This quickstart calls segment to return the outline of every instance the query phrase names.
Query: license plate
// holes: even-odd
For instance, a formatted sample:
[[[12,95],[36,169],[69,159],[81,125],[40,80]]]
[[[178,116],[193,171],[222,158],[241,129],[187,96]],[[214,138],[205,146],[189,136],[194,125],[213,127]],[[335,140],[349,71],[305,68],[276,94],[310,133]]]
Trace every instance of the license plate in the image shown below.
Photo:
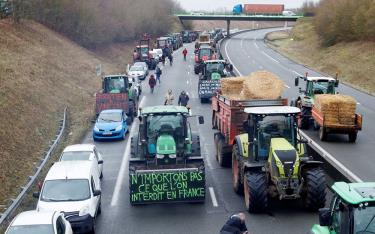
[[[112,133],[110,132],[104,132],[103,135],[109,136],[107,135],[112,135]]]

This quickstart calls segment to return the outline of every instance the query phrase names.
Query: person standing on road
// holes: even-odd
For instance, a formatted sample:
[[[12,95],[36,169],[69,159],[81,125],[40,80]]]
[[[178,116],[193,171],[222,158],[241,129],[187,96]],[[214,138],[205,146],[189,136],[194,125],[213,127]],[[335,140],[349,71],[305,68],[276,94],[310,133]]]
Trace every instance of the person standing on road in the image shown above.
[[[239,213],[231,216],[227,222],[224,225],[220,231],[220,234],[249,234],[245,223],[245,214],[243,213]]]
[[[169,89],[165,97],[165,100],[164,105],[173,105],[174,97],[171,89]]]
[[[149,84],[151,92],[152,93],[153,93],[155,85],[156,85],[156,80],[153,74],[151,76],[150,74],[149,80]]]
[[[160,85],[160,77],[162,73],[162,70],[161,69],[157,64],[155,73],[156,75],[156,79],[159,83]]]
[[[173,57],[172,52],[168,57],[170,64],[171,67],[173,63]]]
[[[182,51],[184,59],[184,61],[186,61],[186,57],[188,52],[186,48],[185,47],[183,51]]]
[[[179,97],[178,101],[178,105],[186,107],[188,103],[189,99],[189,97],[186,93],[185,91],[182,91]]]

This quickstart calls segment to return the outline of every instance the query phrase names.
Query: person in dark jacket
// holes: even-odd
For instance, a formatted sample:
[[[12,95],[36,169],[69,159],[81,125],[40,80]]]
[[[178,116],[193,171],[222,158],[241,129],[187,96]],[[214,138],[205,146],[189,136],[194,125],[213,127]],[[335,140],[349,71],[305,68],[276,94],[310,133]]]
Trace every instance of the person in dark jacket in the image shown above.
[[[189,99],[189,97],[186,93],[185,91],[182,91],[179,97],[178,101],[178,105],[183,106],[185,106],[186,107],[188,103]]]
[[[150,74],[149,80],[149,84],[151,92],[152,93],[153,93],[155,85],[156,85],[156,80],[153,74],[151,76]]]
[[[240,213],[232,215],[224,225],[220,231],[220,234],[248,234],[247,228],[245,222],[245,214],[243,213]]]

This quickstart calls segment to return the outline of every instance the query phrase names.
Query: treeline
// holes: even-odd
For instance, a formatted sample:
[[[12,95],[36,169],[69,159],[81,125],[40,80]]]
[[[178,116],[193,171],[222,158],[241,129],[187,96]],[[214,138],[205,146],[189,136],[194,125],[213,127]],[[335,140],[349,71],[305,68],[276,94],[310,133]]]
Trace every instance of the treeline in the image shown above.
[[[15,20],[18,21],[23,18],[28,18],[33,19],[65,35],[83,46],[92,48],[98,45],[116,42],[123,42],[139,38],[142,34],[147,33],[154,35],[166,33],[172,29],[175,19],[172,15],[174,11],[182,11],[181,7],[173,0],[73,0],[14,0],[15,8]]]
[[[319,4],[316,7],[315,11],[314,24],[317,32],[322,39],[322,44],[325,46],[333,45],[339,42],[362,40],[375,40],[375,0],[321,0]]]

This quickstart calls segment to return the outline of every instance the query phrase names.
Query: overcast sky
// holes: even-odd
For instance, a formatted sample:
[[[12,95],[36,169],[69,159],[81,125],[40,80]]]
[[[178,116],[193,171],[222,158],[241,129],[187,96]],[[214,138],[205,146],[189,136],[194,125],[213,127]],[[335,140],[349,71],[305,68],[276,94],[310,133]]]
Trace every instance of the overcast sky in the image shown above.
[[[226,10],[232,10],[233,6],[237,4],[252,3],[278,4],[284,4],[286,9],[291,8],[297,8],[301,6],[305,0],[249,0],[245,1],[237,0],[175,0],[180,3],[185,10],[192,11],[197,11],[202,10],[213,11],[213,10],[226,8]],[[319,0],[315,0],[313,1],[317,1]]]

